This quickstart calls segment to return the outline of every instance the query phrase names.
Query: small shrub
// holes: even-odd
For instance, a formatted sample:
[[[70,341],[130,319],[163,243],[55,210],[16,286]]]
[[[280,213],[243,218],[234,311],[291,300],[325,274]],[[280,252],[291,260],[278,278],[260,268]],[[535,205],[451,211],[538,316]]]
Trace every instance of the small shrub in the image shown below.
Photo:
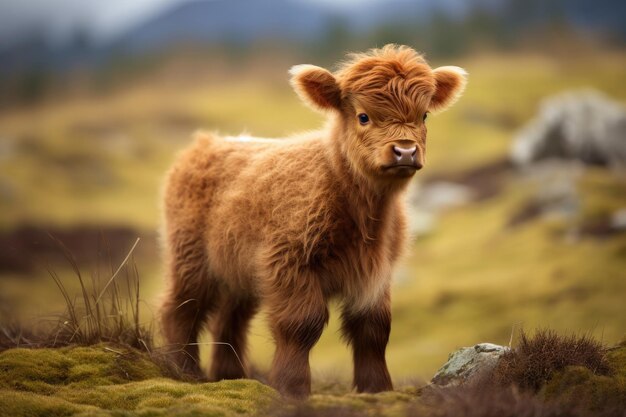
[[[530,337],[522,330],[520,340],[517,347],[504,355],[494,373],[494,379],[497,384],[507,386],[514,384],[523,390],[537,392],[555,373],[563,370],[569,366],[582,366],[599,375],[607,375],[612,371],[606,359],[606,352],[602,344],[587,335],[579,336],[562,336],[551,330],[538,330],[533,337]]]

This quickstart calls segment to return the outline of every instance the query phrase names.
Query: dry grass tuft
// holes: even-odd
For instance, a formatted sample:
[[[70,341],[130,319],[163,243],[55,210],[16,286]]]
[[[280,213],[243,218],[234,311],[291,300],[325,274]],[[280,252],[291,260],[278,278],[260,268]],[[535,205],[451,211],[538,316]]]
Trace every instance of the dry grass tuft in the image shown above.
[[[574,335],[565,336],[559,335],[554,330],[540,329],[531,338],[522,330],[518,347],[505,354],[494,372],[494,380],[498,385],[507,386],[514,384],[521,389],[536,392],[557,372],[563,370],[569,366],[583,366],[595,374],[607,375],[612,371],[606,359],[606,351],[602,344],[587,335],[578,336]]]
[[[37,341],[41,339],[40,336],[31,329],[23,327],[21,323],[10,316],[9,311],[1,311],[0,316],[2,319],[0,322],[0,352],[11,348],[20,347],[37,346]]]
[[[0,350],[18,347],[59,347],[73,345],[92,345],[100,343],[110,343],[122,346],[126,346],[148,352],[153,351],[153,332],[151,326],[140,323],[140,310],[141,298],[138,271],[132,257],[133,252],[139,243],[138,238],[115,270],[110,260],[111,272],[106,275],[105,282],[99,269],[93,273],[89,280],[85,279],[73,254],[60,240],[50,234],[51,238],[67,260],[73,271],[74,277],[79,282],[80,294],[76,296],[70,294],[62,278],[52,269],[48,267],[48,272],[57,286],[65,302],[65,311],[57,316],[52,325],[42,329],[23,328],[15,319],[3,319],[0,323]]]
[[[92,274],[90,285],[86,282],[73,255],[62,242],[51,236],[61,249],[71,266],[80,285],[81,295],[76,299],[71,297],[65,287],[61,278],[52,270],[48,271],[63,296],[66,306],[65,314],[61,316],[54,334],[53,346],[74,344],[89,345],[105,342],[113,343],[151,352],[153,347],[152,329],[140,323],[140,289],[138,272],[135,264],[132,260],[132,255],[139,242],[139,237],[128,252],[125,258],[115,270],[111,269],[111,274],[103,285],[100,273]],[[119,284],[117,280],[121,275],[125,280]]]

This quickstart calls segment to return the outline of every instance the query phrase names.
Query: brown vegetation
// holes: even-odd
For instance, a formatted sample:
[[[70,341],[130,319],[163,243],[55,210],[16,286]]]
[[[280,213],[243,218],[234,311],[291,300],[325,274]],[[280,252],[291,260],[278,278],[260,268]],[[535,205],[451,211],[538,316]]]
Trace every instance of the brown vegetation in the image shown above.
[[[564,369],[569,366],[582,366],[599,375],[606,375],[611,371],[607,363],[603,346],[594,339],[586,335],[580,336],[573,335],[567,336],[562,336],[551,330],[539,330],[533,337],[529,337],[525,332],[521,332],[519,344],[516,348],[504,355],[495,372],[495,378],[498,384],[504,386],[513,384],[524,390],[537,391],[545,384],[553,374]]]

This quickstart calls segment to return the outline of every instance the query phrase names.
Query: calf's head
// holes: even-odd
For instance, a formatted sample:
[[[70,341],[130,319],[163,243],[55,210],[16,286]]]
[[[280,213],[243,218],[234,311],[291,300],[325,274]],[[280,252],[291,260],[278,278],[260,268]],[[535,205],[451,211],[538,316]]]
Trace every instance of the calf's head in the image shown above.
[[[334,73],[314,65],[297,65],[291,69],[291,83],[300,97],[314,109],[336,115],[335,140],[353,168],[368,178],[386,182],[409,178],[425,164],[426,122],[428,114],[442,111],[454,103],[463,92],[466,82],[466,73],[462,68],[449,66],[432,69],[420,54],[406,46],[388,45],[380,49],[375,49],[363,54],[354,54]]]

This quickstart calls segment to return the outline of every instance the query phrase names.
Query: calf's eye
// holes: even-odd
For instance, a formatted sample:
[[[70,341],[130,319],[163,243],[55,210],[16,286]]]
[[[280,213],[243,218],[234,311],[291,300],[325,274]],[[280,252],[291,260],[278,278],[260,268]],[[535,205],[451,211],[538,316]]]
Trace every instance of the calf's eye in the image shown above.
[[[363,125],[364,125],[368,124],[370,120],[367,114],[363,113],[362,113],[357,116],[360,124]]]
[[[425,122],[427,120],[428,116],[428,112],[425,112],[423,116],[423,122]]]

